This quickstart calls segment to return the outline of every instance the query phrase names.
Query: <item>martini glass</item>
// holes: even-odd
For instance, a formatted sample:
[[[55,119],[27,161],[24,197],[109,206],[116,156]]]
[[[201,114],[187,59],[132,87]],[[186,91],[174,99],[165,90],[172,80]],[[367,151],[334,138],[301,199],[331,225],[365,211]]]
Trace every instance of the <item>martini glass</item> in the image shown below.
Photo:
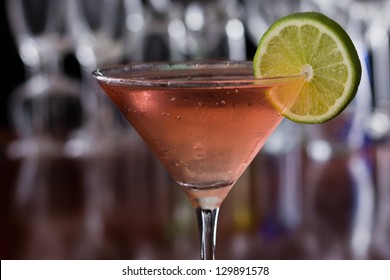
[[[304,81],[305,74],[254,80],[252,62],[216,61],[190,61],[185,62],[147,63],[104,67],[92,73],[106,93],[118,107],[130,123],[138,132],[188,197],[196,211],[201,243],[201,259],[215,259],[216,230],[219,208],[232,187],[282,120],[280,112],[274,108],[270,101],[276,98],[287,106],[293,101]]]

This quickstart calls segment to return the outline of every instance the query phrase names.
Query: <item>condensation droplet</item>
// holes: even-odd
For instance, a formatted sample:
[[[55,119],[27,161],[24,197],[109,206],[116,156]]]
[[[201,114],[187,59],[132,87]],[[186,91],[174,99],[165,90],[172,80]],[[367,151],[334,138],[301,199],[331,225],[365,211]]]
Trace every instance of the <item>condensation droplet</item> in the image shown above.
[[[221,103],[223,105],[227,104],[226,103],[226,101],[222,100]]]

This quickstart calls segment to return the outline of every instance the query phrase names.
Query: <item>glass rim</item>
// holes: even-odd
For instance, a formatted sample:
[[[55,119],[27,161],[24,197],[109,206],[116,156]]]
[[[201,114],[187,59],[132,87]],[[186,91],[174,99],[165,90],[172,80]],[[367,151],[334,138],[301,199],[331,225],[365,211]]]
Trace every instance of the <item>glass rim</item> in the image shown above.
[[[174,87],[178,88],[195,87],[219,87],[230,86],[271,85],[281,84],[305,78],[306,74],[302,73],[287,75],[257,78],[253,77],[253,61],[213,60],[192,60],[190,61],[145,62],[111,65],[100,67],[92,72],[93,77],[100,82],[110,84],[118,84],[149,87]],[[190,79],[187,77],[198,77],[198,79]],[[205,75],[206,72],[210,74]]]

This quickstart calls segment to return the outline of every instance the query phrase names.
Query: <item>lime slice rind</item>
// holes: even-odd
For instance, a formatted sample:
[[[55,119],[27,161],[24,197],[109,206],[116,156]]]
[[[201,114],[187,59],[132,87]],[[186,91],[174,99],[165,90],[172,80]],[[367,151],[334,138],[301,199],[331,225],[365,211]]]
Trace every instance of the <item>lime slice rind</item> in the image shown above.
[[[260,41],[254,59],[254,74],[257,78],[301,73],[306,71],[308,76],[307,80],[295,102],[289,106],[281,105],[277,99],[271,101],[277,109],[284,108],[281,113],[290,120],[301,123],[321,123],[333,118],[343,111],[356,94],[361,76],[361,67],[359,57],[352,41],[348,35],[340,25],[324,15],[316,12],[304,12],[289,15],[278,20],[265,32]]]

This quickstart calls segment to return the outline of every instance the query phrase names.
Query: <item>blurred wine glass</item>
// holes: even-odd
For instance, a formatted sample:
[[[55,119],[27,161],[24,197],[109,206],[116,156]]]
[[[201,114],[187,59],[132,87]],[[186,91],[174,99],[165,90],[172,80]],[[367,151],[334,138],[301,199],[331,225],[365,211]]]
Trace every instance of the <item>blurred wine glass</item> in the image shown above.
[[[321,125],[305,126],[303,142],[307,157],[303,174],[303,192],[298,195],[302,200],[301,218],[302,224],[302,242],[308,258],[340,258],[348,256],[352,258],[363,258],[368,255],[371,239],[370,227],[373,221],[374,187],[369,166],[365,157],[360,155],[361,151],[367,147],[367,120],[371,117],[372,101],[369,67],[367,60],[368,51],[364,39],[364,35],[373,11],[379,12],[377,4],[381,1],[332,1],[310,0],[284,1],[258,1],[244,0],[246,15],[246,25],[252,42],[257,45],[262,35],[271,23],[283,16],[293,12],[306,11],[317,11],[322,12],[340,23],[347,31],[351,37],[356,47],[363,66],[362,79],[357,96],[351,105],[340,115],[334,120],[326,124]],[[346,199],[342,202],[347,208],[349,204],[349,195],[355,195],[358,199],[353,212],[350,216],[348,232],[343,236],[333,228],[334,224],[328,222],[322,213],[318,211],[318,207],[332,207],[331,201],[326,202],[323,191],[332,189],[340,189],[340,196]],[[332,168],[339,162],[339,170],[345,170],[346,176],[339,179],[343,188],[334,188],[328,184],[338,185],[339,182],[328,182],[327,175],[336,173],[338,169]],[[366,239],[357,239],[365,234]],[[289,137],[288,133],[283,137]],[[348,211],[348,208],[342,209]]]
[[[62,60],[65,54],[71,50],[72,44],[66,32],[63,12],[65,1],[41,0],[6,0],[7,13],[11,30],[16,42],[20,56],[25,66],[26,83],[20,86],[11,94],[9,111],[10,111],[12,124],[18,135],[18,140],[10,145],[9,152],[11,156],[18,157],[33,153],[56,153],[61,152],[63,144],[72,132],[80,123],[81,107],[79,97],[79,85],[77,81],[67,76],[63,70]]]
[[[166,10],[164,24],[165,24],[163,40],[167,47],[167,55],[170,60],[196,59],[207,58],[220,58],[240,60],[245,60],[246,56],[246,46],[244,24],[243,26],[244,11],[241,2],[234,0],[222,0],[204,1],[200,0],[198,1],[166,1]],[[154,11],[159,10],[161,15],[161,8],[157,9],[153,1],[149,1]]]
[[[309,163],[309,167],[305,176],[308,190],[305,202],[308,223],[318,234],[318,238],[314,238],[312,249],[317,246],[317,253],[324,258],[339,258],[366,259],[370,257],[370,250],[373,237],[372,233],[375,216],[376,199],[375,186],[369,153],[372,146],[368,138],[368,122],[372,115],[373,93],[370,81],[371,75],[370,71],[371,66],[368,60],[369,52],[365,37],[366,31],[373,17],[377,16],[380,10],[380,1],[331,1],[325,2],[315,0],[319,7],[320,11],[329,15],[341,24],[350,36],[357,50],[362,66],[362,77],[356,96],[352,102],[337,118],[321,125],[306,126],[307,143],[306,148]],[[340,208],[344,215],[337,225],[337,218],[333,221],[326,220],[318,206],[322,206],[322,211]],[[333,198],[323,194],[333,191]],[[334,180],[330,180],[331,175],[338,177]]]
[[[367,31],[366,36],[367,43],[370,51],[371,71],[371,81],[373,90],[374,102],[373,112],[369,121],[368,132],[371,140],[374,141],[376,147],[375,152],[376,180],[378,187],[378,194],[377,217],[375,224],[373,236],[373,254],[378,258],[385,259],[389,259],[390,255],[390,240],[389,236],[390,232],[390,179],[388,170],[390,169],[390,94],[389,90],[390,86],[389,78],[390,72],[390,46],[389,42],[390,30],[390,21],[388,17],[390,10],[390,1],[386,0],[381,7],[380,12],[375,15]]]
[[[115,247],[106,235],[104,219],[111,207],[111,190],[113,181],[106,170],[114,167],[112,158],[101,158],[100,154],[95,157],[82,160],[50,154],[35,154],[26,156],[22,159],[16,185],[16,205],[15,212],[26,235],[22,258],[31,259],[105,259],[118,257]]]
[[[83,201],[83,197],[80,186],[80,177],[74,161],[65,161],[61,156],[50,154],[32,154],[26,156],[22,159],[16,184],[16,207],[15,212],[24,229],[26,236],[25,244],[22,258],[31,259],[68,259],[72,257],[72,252],[76,249],[75,245],[82,223],[81,216]]]
[[[370,53],[369,57],[370,65],[370,79],[373,90],[373,100],[374,108],[370,119],[368,132],[370,136],[374,141],[379,142],[390,134],[390,95],[389,91],[390,85],[389,77],[390,73],[390,47],[389,43],[390,29],[390,21],[387,15],[390,10],[390,1],[380,1],[384,4],[370,13],[371,17],[365,38]]]
[[[65,6],[67,25],[71,37],[74,41],[76,57],[81,66],[82,86],[82,102],[85,112],[82,127],[74,136],[67,146],[67,153],[72,156],[80,156],[98,152],[106,153],[113,149],[122,132],[121,128],[122,118],[112,108],[111,103],[103,93],[91,76],[91,72],[100,66],[113,63],[119,63],[123,61],[125,53],[125,49],[141,30],[143,25],[142,6],[140,0],[69,0]]]
[[[264,146],[260,154],[255,160],[251,170],[253,179],[252,186],[260,201],[262,209],[255,210],[259,213],[260,251],[272,252],[270,256],[260,255],[266,258],[275,258],[279,254],[283,254],[283,250],[290,251],[286,248],[296,247],[301,241],[297,239],[297,233],[303,222],[302,195],[302,179],[301,175],[303,162],[301,151],[303,132],[301,125],[285,120],[279,126]],[[266,0],[243,0],[245,11],[245,25],[251,44],[256,48],[262,35],[272,23],[281,17],[294,12],[303,11],[313,8],[307,1],[296,0],[292,1]],[[279,249],[266,250],[260,247],[272,246]],[[263,184],[272,185],[271,189]],[[271,174],[278,174],[273,178]],[[277,244],[280,240],[284,244]],[[293,257],[302,257],[298,254]]]
[[[280,0],[243,0],[246,15],[245,20],[246,29],[247,28],[249,37],[253,44],[257,45],[260,39],[263,34],[268,28],[272,23],[281,17],[294,12],[297,12],[313,10],[318,10],[318,4],[313,0],[292,0],[288,1]]]
[[[143,47],[140,60],[145,61],[160,61],[180,58],[176,52],[177,46],[170,44],[169,36],[168,34],[170,18],[173,14],[180,13],[180,10],[169,0],[148,0],[143,2],[144,8],[143,26],[144,30],[142,40],[140,41]],[[179,37],[180,35],[180,30],[176,30]]]

